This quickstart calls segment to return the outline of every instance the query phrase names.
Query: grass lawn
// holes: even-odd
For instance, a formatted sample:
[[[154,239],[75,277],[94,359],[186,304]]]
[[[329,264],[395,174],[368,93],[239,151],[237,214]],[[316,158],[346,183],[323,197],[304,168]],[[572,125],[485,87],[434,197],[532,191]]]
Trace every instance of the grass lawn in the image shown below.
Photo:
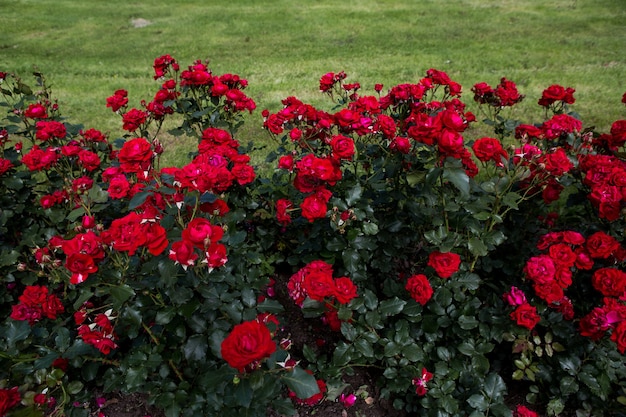
[[[128,89],[131,106],[139,106],[140,99],[150,100],[158,85],[152,78],[153,58],[169,52],[184,68],[196,59],[208,59],[215,74],[234,72],[249,80],[248,94],[256,100],[259,109],[278,110],[282,98],[292,95],[316,105],[328,104],[318,91],[318,78],[326,72],[345,70],[349,81],[362,83],[364,95],[372,93],[375,82],[390,86],[419,80],[430,67],[442,70],[464,86],[465,102],[472,103],[470,87],[481,80],[495,86],[503,76],[515,82],[527,98],[513,116],[528,121],[539,121],[543,113],[535,104],[543,89],[555,83],[576,88],[576,109],[586,123],[606,132],[614,120],[624,118],[625,111],[620,99],[626,88],[626,8],[623,0],[449,0],[394,1],[390,0],[333,1],[241,0],[228,2],[207,0],[88,0],[0,0],[0,24],[4,29],[0,44],[0,71],[17,72],[25,78],[35,65],[49,78],[64,114],[73,122],[118,134],[122,131],[118,117],[105,108],[105,100],[116,88]],[[250,139],[267,137],[260,129],[261,117],[257,110],[242,133]],[[149,24],[140,28],[133,21],[144,18]]]

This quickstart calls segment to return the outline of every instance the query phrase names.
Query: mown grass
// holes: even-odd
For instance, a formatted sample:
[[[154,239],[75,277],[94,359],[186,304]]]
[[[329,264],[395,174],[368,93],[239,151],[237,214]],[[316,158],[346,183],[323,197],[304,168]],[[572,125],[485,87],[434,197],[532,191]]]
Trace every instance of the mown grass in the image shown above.
[[[333,1],[241,0],[228,2],[200,0],[115,0],[78,2],[74,0],[0,0],[0,24],[4,29],[0,44],[0,70],[27,75],[35,64],[51,81],[64,113],[71,121],[119,133],[119,119],[104,107],[105,100],[116,88],[128,89],[132,106],[138,106],[141,99],[150,99],[157,86],[152,77],[152,59],[169,52],[185,67],[195,59],[210,59],[214,73],[235,72],[250,81],[248,92],[261,108],[278,109],[282,98],[293,95],[316,105],[328,105],[318,91],[318,78],[325,72],[343,70],[369,92],[376,82],[389,87],[402,82],[416,82],[430,67],[445,71],[464,86],[465,102],[471,102],[470,87],[481,80],[495,86],[502,76],[514,81],[527,98],[513,116],[535,120],[542,114],[535,104],[544,88],[554,83],[576,88],[576,109],[586,123],[606,132],[614,120],[624,118],[625,111],[619,100],[626,89],[626,11],[623,0],[449,0],[394,1],[390,0]],[[266,140],[257,111],[241,135],[251,139]],[[137,29],[131,22],[140,17],[152,23]]]

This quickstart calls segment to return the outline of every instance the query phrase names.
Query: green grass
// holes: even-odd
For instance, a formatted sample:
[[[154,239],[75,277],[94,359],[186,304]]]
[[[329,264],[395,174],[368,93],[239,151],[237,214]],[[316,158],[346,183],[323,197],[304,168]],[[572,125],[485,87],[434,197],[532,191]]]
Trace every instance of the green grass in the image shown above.
[[[464,86],[465,102],[472,103],[470,87],[481,80],[495,86],[502,76],[514,81],[527,99],[513,116],[535,121],[543,115],[535,104],[544,88],[554,83],[576,88],[575,110],[580,113],[586,126],[593,125],[606,132],[614,120],[623,119],[626,112],[620,100],[626,88],[626,8],[623,0],[477,0],[335,1],[241,0],[228,2],[205,0],[106,0],[0,0],[0,24],[4,29],[0,44],[0,70],[27,75],[35,64],[51,82],[65,114],[74,123],[120,133],[119,119],[104,107],[105,99],[117,88],[129,89],[131,105],[138,106],[141,99],[150,99],[158,84],[152,80],[152,59],[169,52],[185,67],[195,59],[210,59],[214,73],[234,72],[249,80],[248,94],[254,98],[259,108],[279,109],[281,100],[291,94],[316,105],[328,105],[318,91],[318,79],[324,72],[345,70],[349,81],[359,81],[368,94],[378,81],[388,87],[400,83],[418,81],[430,67],[442,70]],[[241,135],[266,138],[259,129],[261,118],[259,110]],[[151,25],[136,29],[130,21],[137,18],[149,19]]]

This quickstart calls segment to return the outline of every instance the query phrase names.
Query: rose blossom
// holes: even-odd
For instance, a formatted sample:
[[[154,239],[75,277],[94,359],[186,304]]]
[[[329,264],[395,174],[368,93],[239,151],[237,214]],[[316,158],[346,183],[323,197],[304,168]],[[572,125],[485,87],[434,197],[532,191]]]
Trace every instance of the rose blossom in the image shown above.
[[[302,211],[302,216],[312,223],[315,219],[324,218],[326,215],[328,202],[333,193],[326,189],[321,189],[311,195],[306,197],[300,206]]]
[[[432,288],[426,276],[422,274],[417,274],[419,275],[414,275],[409,278],[405,286],[405,288],[410,294],[413,299],[421,305],[425,305],[429,301],[433,294]]]
[[[461,259],[459,255],[455,253],[449,252],[443,253],[438,251],[434,251],[429,254],[429,259],[427,265],[433,267],[439,277],[446,279],[450,277],[459,270]]]
[[[538,414],[535,412],[522,405],[517,405],[517,406],[513,414],[513,417],[538,417]]]
[[[585,247],[592,258],[597,259],[606,259],[608,258],[620,249],[620,243],[613,237],[602,231],[598,231],[587,238],[587,241]]]
[[[335,296],[335,283],[332,277],[332,271],[331,273],[319,271],[312,271],[305,275],[303,287],[307,295],[312,299],[318,301],[324,301],[325,297]]]
[[[472,146],[472,148],[477,159],[483,162],[493,160],[497,165],[502,166],[503,164],[502,159],[508,159],[508,155],[502,147],[501,143],[498,139],[486,137],[484,137],[477,140]]]
[[[0,416],[5,416],[11,409],[19,404],[21,400],[21,397],[18,390],[18,387],[14,387],[9,389],[5,388],[0,388]]]
[[[536,307],[532,306],[527,303],[520,305],[509,315],[519,326],[525,327],[530,330],[532,330],[540,320],[540,318],[537,313]]]
[[[235,325],[231,332],[223,341],[221,345],[221,354],[223,359],[232,367],[242,372],[248,367],[255,368],[258,362],[274,353],[276,349],[276,343],[272,340],[270,331],[266,325],[255,320],[251,320]]]
[[[504,300],[511,306],[518,306],[527,303],[527,300],[523,291],[514,286],[512,286],[510,291],[503,295]]]
[[[126,90],[121,89],[115,91],[113,96],[108,97],[106,100],[106,107],[110,107],[113,112],[117,112],[121,108],[126,106],[128,102],[127,94],[128,95]]]
[[[614,268],[600,268],[593,273],[592,280],[592,284],[594,288],[605,296],[610,297],[619,297],[623,295],[626,290],[626,274],[624,271]]]
[[[176,263],[181,265],[186,270],[188,266],[194,265],[195,261],[198,257],[194,250],[194,245],[189,241],[185,240],[181,240],[173,243],[169,252],[168,257]]]
[[[353,299],[357,297],[357,287],[350,278],[346,277],[341,277],[335,279],[334,283],[335,289],[333,294],[339,303],[343,304],[347,304]]]
[[[277,220],[281,225],[285,226],[291,223],[292,220],[288,210],[291,209],[293,205],[290,200],[284,199],[279,199],[276,203],[276,216]]]
[[[334,135],[331,140],[330,145],[332,149],[332,153],[333,157],[340,159],[351,160],[354,154],[355,150],[354,142],[351,138],[341,135]]]
[[[38,119],[44,119],[48,118],[47,109],[46,107],[41,104],[37,103],[33,103],[35,104],[30,104],[26,110],[25,110],[24,114],[27,118]]]

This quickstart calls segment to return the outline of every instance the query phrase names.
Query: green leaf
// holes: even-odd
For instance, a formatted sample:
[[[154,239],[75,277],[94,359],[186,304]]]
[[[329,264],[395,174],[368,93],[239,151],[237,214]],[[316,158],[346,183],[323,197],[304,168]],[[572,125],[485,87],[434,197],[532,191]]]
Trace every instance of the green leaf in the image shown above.
[[[131,200],[130,200],[128,209],[133,210],[138,207],[145,203],[148,197],[152,195],[154,193],[150,191],[143,191],[134,195]]]
[[[354,205],[354,203],[360,199],[362,194],[362,189],[361,185],[357,183],[353,188],[347,190],[346,193],[346,202],[349,207],[355,206]]]
[[[592,390],[596,391],[600,390],[600,386],[596,378],[593,376],[585,372],[582,372],[578,374],[578,376],[579,380],[583,382],[586,385]]]
[[[370,342],[364,338],[358,338],[354,344],[357,351],[358,351],[366,357],[370,358],[374,356],[374,352],[372,346]]]
[[[364,222],[363,225],[363,232],[367,235],[375,235],[378,233],[379,229],[377,224],[376,223],[368,222]]]
[[[351,346],[345,343],[346,342],[342,342],[338,344],[333,353],[332,364],[335,366],[344,366],[348,364],[352,359],[351,354]]]
[[[298,398],[303,399],[309,398],[319,393],[319,387],[314,376],[308,373],[299,367],[295,367],[292,371],[281,377],[281,381],[283,381],[288,388],[296,394]]]
[[[461,354],[468,356],[473,356],[476,352],[475,346],[473,340],[468,340],[460,343],[457,347],[457,348]]]
[[[245,307],[251,308],[255,306],[257,298],[253,289],[249,288],[246,288],[242,290],[242,302]]]
[[[449,181],[464,195],[469,195],[470,190],[469,181],[469,177],[464,169],[460,168],[451,168],[445,167],[443,174],[443,178]]]
[[[349,248],[343,251],[342,256],[343,262],[346,269],[351,273],[358,271],[362,266],[361,258],[357,249]]]
[[[499,375],[495,373],[490,373],[487,377],[484,384],[484,391],[489,398],[490,398],[491,402],[499,402],[503,397],[506,392],[506,385],[503,379]]]
[[[473,395],[467,399],[468,404],[475,410],[481,411],[485,411],[487,410],[489,406],[489,402],[487,398],[481,394],[475,394]]]
[[[513,209],[517,210],[518,208],[518,201],[522,201],[522,197],[517,193],[513,192],[510,192],[506,194],[502,200],[503,204]]]
[[[83,389],[84,386],[82,382],[75,380],[73,380],[67,385],[67,389],[68,393],[74,395],[80,393]]]
[[[579,389],[579,387],[575,379],[571,376],[565,376],[560,379],[560,390],[563,396],[567,396],[576,393]]]
[[[267,298],[263,301],[263,302],[259,303],[257,307],[259,311],[273,313],[281,313],[285,310],[283,306],[279,301]]]
[[[183,348],[184,355],[188,360],[197,361],[201,361],[206,355],[208,347],[208,344],[205,336],[201,335],[194,335],[189,338]]]
[[[486,256],[488,252],[488,250],[485,244],[479,238],[473,237],[469,239],[468,244],[468,249],[471,251],[473,255],[478,256]]]
[[[9,345],[13,345],[17,342],[25,339],[29,336],[31,332],[31,328],[27,321],[10,320],[8,328],[5,334],[5,336]]]
[[[113,309],[117,310],[120,309],[123,304],[129,299],[135,295],[134,291],[131,287],[126,284],[114,287],[110,287],[110,293],[113,300]]]
[[[478,327],[478,321],[475,317],[462,315],[458,318],[459,325],[462,329],[466,330],[470,330],[475,328]]]
[[[392,299],[384,300],[380,303],[378,311],[385,316],[390,316],[399,314],[403,309],[407,302],[398,298],[397,296]]]

